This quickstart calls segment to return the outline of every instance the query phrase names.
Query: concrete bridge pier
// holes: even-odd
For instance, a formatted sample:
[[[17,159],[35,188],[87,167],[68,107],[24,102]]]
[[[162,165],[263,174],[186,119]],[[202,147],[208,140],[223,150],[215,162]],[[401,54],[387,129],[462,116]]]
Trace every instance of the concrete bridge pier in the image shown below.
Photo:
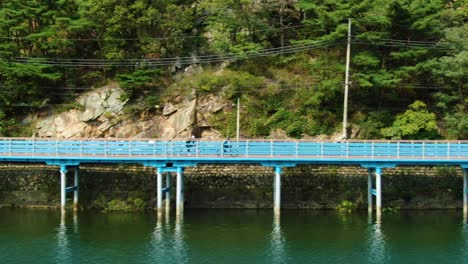
[[[382,207],[382,183],[381,179],[382,173],[382,167],[374,166],[370,167],[369,165],[368,170],[368,213],[372,215],[373,205],[373,196],[375,196],[376,201],[375,206],[377,218],[381,217]],[[375,174],[375,190],[373,187],[374,185],[373,174]]]
[[[372,168],[368,168],[368,212],[371,216],[372,213],[373,207],[373,172]]]
[[[170,172],[166,172],[166,176],[165,197],[165,201],[166,211],[169,211],[170,207],[170,186],[171,176]]]
[[[167,212],[170,208],[170,171],[166,171],[164,167],[158,167],[156,168],[157,174],[157,209],[158,213],[161,213],[163,209],[163,201],[164,201],[166,209]],[[163,182],[163,180],[164,182],[164,172],[166,172],[165,175],[165,186]]]
[[[73,193],[74,191],[73,205],[74,211],[76,211],[78,210],[79,200],[79,168],[77,165],[74,169],[74,184],[73,189],[74,187]]]
[[[61,164],[60,167],[60,196],[61,200],[60,205],[62,210],[65,210],[66,206],[66,195],[69,191],[74,193],[73,198],[73,207],[75,211],[78,210],[79,198],[79,167],[77,166],[73,166],[74,170],[74,182],[73,186],[71,186],[67,187],[67,169],[72,165]]]
[[[179,215],[183,213],[184,205],[184,186],[183,171],[183,167],[177,167],[176,174],[176,214]]]
[[[61,201],[60,206],[61,204],[61,209],[64,210],[66,205],[66,180],[67,166],[65,165],[61,165],[60,168],[60,190]]]
[[[274,213],[279,215],[280,214],[281,204],[281,172],[282,168],[278,166],[276,167],[275,167],[274,186]]]
[[[163,194],[162,175],[162,168],[159,167],[155,170],[157,170],[157,208],[158,213],[161,213],[162,209]]]
[[[382,207],[382,197],[381,193],[382,189],[381,182],[382,168],[378,167],[375,168],[376,184],[376,190],[375,188],[376,194],[376,214],[377,216],[381,215]]]

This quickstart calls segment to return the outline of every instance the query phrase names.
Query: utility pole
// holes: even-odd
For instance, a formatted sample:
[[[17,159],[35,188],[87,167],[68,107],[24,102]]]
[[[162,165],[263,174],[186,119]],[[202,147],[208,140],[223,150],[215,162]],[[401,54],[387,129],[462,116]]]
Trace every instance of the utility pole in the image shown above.
[[[350,54],[351,52],[351,18],[349,18],[348,21],[348,30],[347,47],[346,60],[345,81],[344,100],[343,121],[343,126],[342,139],[347,139],[348,135],[347,134],[347,125],[348,99],[349,79]]]
[[[281,56],[283,56],[284,42],[284,37],[285,33],[284,28],[284,23],[283,21],[284,17],[285,1],[287,0],[282,0],[280,3],[280,21],[281,33],[280,38],[281,52]]]
[[[237,101],[237,114],[236,131],[236,138],[238,142],[240,135],[240,99],[238,96]]]

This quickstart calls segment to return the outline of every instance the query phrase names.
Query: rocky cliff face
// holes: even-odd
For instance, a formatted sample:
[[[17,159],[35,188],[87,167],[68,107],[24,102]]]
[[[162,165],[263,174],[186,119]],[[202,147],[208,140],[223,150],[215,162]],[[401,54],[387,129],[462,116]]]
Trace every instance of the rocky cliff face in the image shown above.
[[[217,138],[221,136],[219,132],[213,129],[209,121],[212,115],[225,109],[227,104],[222,98],[212,95],[207,95],[196,99],[182,98],[176,103],[166,102],[160,112],[152,115],[147,111],[142,113],[137,117],[123,113],[128,101],[121,101],[123,90],[116,84],[111,84],[82,95],[77,100],[80,108],[40,118],[35,121],[35,131],[34,136],[39,137],[68,138],[93,137],[140,138],[161,138],[165,139],[182,138],[187,138],[196,130],[198,136],[206,138]]]

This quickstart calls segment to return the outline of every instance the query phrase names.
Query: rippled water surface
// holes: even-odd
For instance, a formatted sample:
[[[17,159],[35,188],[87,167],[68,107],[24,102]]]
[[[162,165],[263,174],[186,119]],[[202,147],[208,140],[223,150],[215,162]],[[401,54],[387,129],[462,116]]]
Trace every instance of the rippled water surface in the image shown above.
[[[462,213],[455,211],[405,212],[383,216],[380,222],[363,214],[342,215],[329,211],[283,211],[279,220],[270,210],[186,210],[183,217],[176,217],[174,213],[164,214],[160,217],[153,213],[134,213],[68,212],[64,215],[55,210],[19,209],[2,208],[0,212],[0,263],[426,263],[468,263],[468,225],[463,224]]]

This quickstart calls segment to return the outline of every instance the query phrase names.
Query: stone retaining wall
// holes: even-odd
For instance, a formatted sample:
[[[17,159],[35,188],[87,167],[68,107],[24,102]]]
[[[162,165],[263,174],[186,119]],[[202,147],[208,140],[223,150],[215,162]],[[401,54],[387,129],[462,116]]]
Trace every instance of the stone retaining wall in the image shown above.
[[[250,165],[202,165],[184,170],[186,208],[272,208],[273,168]],[[367,199],[367,169],[355,166],[322,166],[310,165],[283,169],[282,186],[282,208],[312,208],[317,209],[334,208],[344,200],[349,200],[361,207],[366,207]],[[383,205],[398,208],[461,208],[462,186],[462,169],[453,167],[401,167],[383,170]],[[133,199],[144,201],[147,209],[155,206],[156,180],[154,169],[137,166],[120,165],[105,166],[81,166],[80,171],[80,205],[85,208],[106,208],[111,201],[129,201]],[[30,165],[5,165],[0,168],[0,204],[18,206],[57,206],[59,202],[59,171],[57,167]],[[173,195],[175,186],[175,175],[172,175],[171,186]],[[68,180],[71,186],[73,172],[70,170]]]

